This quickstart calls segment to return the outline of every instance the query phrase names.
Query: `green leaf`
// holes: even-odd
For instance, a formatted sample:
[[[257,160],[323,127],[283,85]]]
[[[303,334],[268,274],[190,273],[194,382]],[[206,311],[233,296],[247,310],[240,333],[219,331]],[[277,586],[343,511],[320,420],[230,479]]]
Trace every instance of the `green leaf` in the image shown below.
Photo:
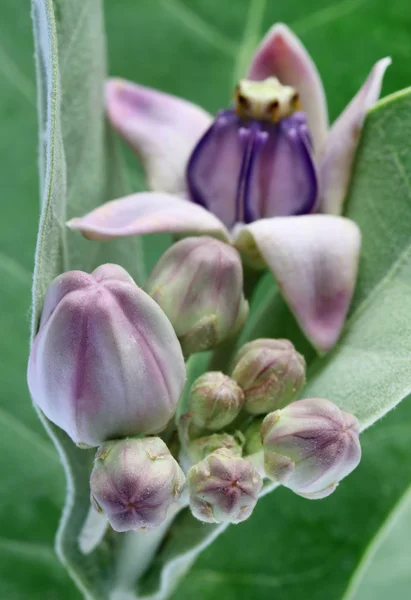
[[[55,533],[64,499],[64,476],[56,452],[38,420],[30,401],[26,383],[26,371],[29,330],[29,314],[32,260],[36,231],[38,205],[37,201],[36,124],[35,89],[30,14],[12,0],[4,0],[0,7],[1,24],[0,67],[2,78],[2,93],[0,99],[2,134],[0,142],[0,157],[3,201],[0,206],[0,215],[3,226],[0,241],[0,275],[2,286],[0,297],[0,471],[0,597],[12,600],[54,598],[73,600],[79,596],[58,559],[53,549]]]
[[[84,3],[80,1],[68,3],[55,0],[33,0],[32,7],[36,55],[40,135],[40,176],[42,195],[42,207],[36,253],[33,289],[33,319],[32,334],[35,334],[45,292],[53,279],[62,271],[78,268],[89,271],[105,261],[120,263],[139,281],[142,276],[141,246],[138,239],[111,243],[93,243],[71,233],[65,226],[65,221],[75,214],[83,213],[116,196],[127,192],[124,175],[111,133],[104,122],[103,91],[105,76],[105,44],[101,1],[94,0]],[[65,469],[68,489],[66,503],[57,538],[57,550],[61,559],[85,596],[98,599],[107,597],[112,567],[109,551],[110,541],[102,543],[97,551],[85,557],[79,549],[78,538],[89,509],[89,478],[94,452],[78,450],[63,431],[51,424],[39,413],[41,419],[59,451],[60,457]]]
[[[330,355],[314,364],[309,374],[309,383],[304,391],[304,395],[326,397],[358,417],[363,428],[367,427],[391,409],[411,392],[411,373],[409,369],[409,359],[411,352],[411,322],[409,317],[411,284],[411,248],[409,226],[411,215],[411,181],[407,178],[411,170],[411,149],[406,140],[411,108],[411,90],[405,90],[381,101],[368,116],[362,136],[348,201],[347,215],[360,225],[363,239],[358,283],[351,313],[346,325],[344,334]]]
[[[409,486],[380,529],[370,544],[350,583],[343,600],[384,600],[390,596],[398,600],[408,600],[411,582],[410,563],[411,515],[411,487]]]
[[[64,478],[58,456],[50,441],[46,437],[31,406],[24,376],[26,367],[28,340],[28,319],[24,318],[30,298],[30,273],[20,264],[2,254],[0,264],[0,274],[3,286],[0,302],[0,317],[2,334],[0,340],[0,387],[1,391],[0,406],[0,530],[0,597],[14,599],[27,597],[42,598],[49,593],[64,600],[78,597],[53,550],[53,541],[64,498]]]
[[[104,122],[103,91],[106,67],[101,1],[79,2],[71,2],[69,6],[56,0],[33,0],[32,7],[37,69],[37,83],[39,98],[39,145],[40,181],[42,193],[42,210],[36,251],[33,290],[33,334],[35,331],[45,292],[54,277],[64,271],[79,268],[88,271],[108,260],[121,263],[139,282],[142,276],[138,259],[141,249],[137,238],[123,242],[91,242],[71,232],[65,225],[66,221],[80,212],[87,212],[105,201],[127,191],[127,185],[111,133]]]

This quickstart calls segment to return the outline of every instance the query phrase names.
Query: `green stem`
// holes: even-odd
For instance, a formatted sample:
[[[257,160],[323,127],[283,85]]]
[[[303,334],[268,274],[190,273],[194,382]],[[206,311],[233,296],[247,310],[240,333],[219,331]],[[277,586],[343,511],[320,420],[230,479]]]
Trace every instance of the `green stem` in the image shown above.
[[[215,349],[209,366],[209,371],[221,371],[227,374],[229,374],[232,361],[237,350],[242,331],[239,332],[223,343]],[[256,288],[264,274],[264,271],[252,269],[244,265],[244,294],[250,303]]]
[[[252,269],[244,264],[243,271],[244,284],[243,282],[244,289],[244,294],[247,300],[251,302],[252,297],[257,286],[265,272],[264,270],[260,270]]]
[[[148,569],[156,553],[175,517],[186,505],[177,503],[170,508],[166,520],[160,526],[146,531],[132,532],[123,535],[123,542],[117,558],[117,563],[116,582],[112,593],[111,598],[115,598],[126,597],[126,593],[134,590],[140,579]]]
[[[265,478],[264,465],[264,458],[263,451],[260,451],[253,454],[249,455],[245,457],[249,462],[251,462],[261,477]]]
[[[229,374],[232,361],[236,352],[241,331],[235,335],[225,342],[216,348],[213,353],[209,366],[209,371],[220,371],[226,374]]]
[[[88,514],[78,538],[78,542],[81,552],[86,555],[91,553],[100,543],[103,539],[109,525],[106,517],[95,510],[91,505]]]

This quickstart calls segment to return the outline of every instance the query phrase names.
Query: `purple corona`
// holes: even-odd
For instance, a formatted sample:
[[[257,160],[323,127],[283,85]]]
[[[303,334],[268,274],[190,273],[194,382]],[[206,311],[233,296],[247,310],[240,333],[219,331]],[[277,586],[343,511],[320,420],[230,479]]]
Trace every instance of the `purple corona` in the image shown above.
[[[245,119],[237,115],[233,109],[219,112],[215,121],[196,146],[187,166],[187,182],[191,199],[214,213],[230,229],[237,223],[249,223],[264,218],[308,214],[314,211],[318,188],[311,141],[305,114],[300,111],[275,123],[263,120]]]

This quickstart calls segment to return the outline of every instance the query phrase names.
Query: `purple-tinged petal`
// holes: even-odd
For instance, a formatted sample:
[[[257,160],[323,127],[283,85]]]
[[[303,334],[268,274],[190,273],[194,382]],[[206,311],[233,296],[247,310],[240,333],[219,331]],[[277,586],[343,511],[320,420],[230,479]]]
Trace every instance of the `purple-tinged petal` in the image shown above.
[[[386,69],[391,63],[391,58],[383,58],[375,64],[363,86],[332,126],[320,162],[319,167],[321,210],[326,213],[333,214],[340,214],[350,181],[353,162],[361,131],[367,112],[379,98],[383,79]]]
[[[106,85],[106,109],[109,118],[114,127],[141,159],[145,168],[148,185],[151,190],[173,193],[182,193],[185,189],[185,166],[196,143],[210,125],[212,118],[207,112],[192,103],[164,93],[120,79],[110,79]]]
[[[192,200],[198,204],[205,207],[219,217],[227,227],[232,227],[236,221],[242,220],[237,215],[239,202],[238,197],[241,193],[241,183],[246,165],[247,152],[250,136],[250,130],[241,127],[241,122],[231,109],[220,113],[212,125],[198,143],[192,154],[187,166],[187,186]]]
[[[285,24],[276,24],[268,32],[262,41],[255,54],[248,73],[248,78],[255,80],[263,80],[271,76],[276,76],[282,84],[296,88],[300,96],[303,109],[307,115],[309,128],[313,138],[315,152],[318,153],[322,148],[326,140],[328,125],[328,117],[326,100],[320,76],[312,59],[300,41]]]
[[[308,215],[297,217],[264,219],[246,226],[241,231],[235,243],[245,257],[251,256],[255,262],[259,258],[264,260],[274,275],[284,296],[306,336],[319,351],[328,351],[336,342],[342,329],[352,296],[356,279],[361,238],[359,229],[353,221],[340,217],[325,215]]]
[[[179,198],[170,194],[150,192],[143,193],[133,194],[107,203],[82,217],[72,219],[66,224],[73,230],[80,231],[86,237],[90,239],[113,239],[119,237],[156,233],[160,232],[206,234],[226,241],[229,239],[229,235],[223,224],[211,213],[202,207]]]
[[[268,123],[265,130],[259,133],[260,137],[267,136],[260,143],[256,142],[250,157],[248,172],[248,178],[246,182],[245,206],[249,206],[257,218],[263,218],[307,214],[314,211],[316,204],[318,187],[317,182],[317,175],[312,153],[306,120],[304,113],[296,113],[290,117],[283,119],[274,125]]]

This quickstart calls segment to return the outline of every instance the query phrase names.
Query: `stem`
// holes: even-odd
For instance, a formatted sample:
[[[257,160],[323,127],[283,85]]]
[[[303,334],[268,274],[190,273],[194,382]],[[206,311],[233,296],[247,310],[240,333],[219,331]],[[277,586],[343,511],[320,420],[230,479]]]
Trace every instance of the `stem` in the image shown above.
[[[110,598],[116,600],[121,597],[125,597],[125,593],[133,590],[142,576],[148,568],[164,538],[175,517],[186,505],[175,503],[169,510],[168,514],[164,522],[158,527],[145,531],[131,532],[124,535],[123,539],[124,541],[117,557],[117,562],[116,583]]]
[[[252,463],[255,468],[260,475],[260,476],[264,478],[265,477],[264,464],[264,456],[263,451],[258,451],[260,452],[254,452],[256,453],[243,457],[247,460]]]
[[[244,292],[246,299],[250,301],[257,286],[265,272],[264,270],[260,270],[252,269],[244,264],[243,271],[244,282],[243,284],[244,288]]]
[[[214,350],[212,358],[208,370],[213,371],[221,371],[227,374],[229,373],[232,361],[238,347],[242,331],[240,331]],[[244,266],[244,296],[251,302],[252,297],[257,286],[265,272],[261,270],[257,270]]]
[[[100,543],[103,539],[108,527],[108,521],[104,515],[98,513],[92,505],[90,508],[86,519],[78,538],[78,542],[81,552],[86,555],[92,552]]]
[[[238,341],[241,333],[240,331],[228,340],[217,347],[214,351],[209,366],[208,371],[220,371],[226,374],[228,374],[230,370],[231,364],[238,345]]]

